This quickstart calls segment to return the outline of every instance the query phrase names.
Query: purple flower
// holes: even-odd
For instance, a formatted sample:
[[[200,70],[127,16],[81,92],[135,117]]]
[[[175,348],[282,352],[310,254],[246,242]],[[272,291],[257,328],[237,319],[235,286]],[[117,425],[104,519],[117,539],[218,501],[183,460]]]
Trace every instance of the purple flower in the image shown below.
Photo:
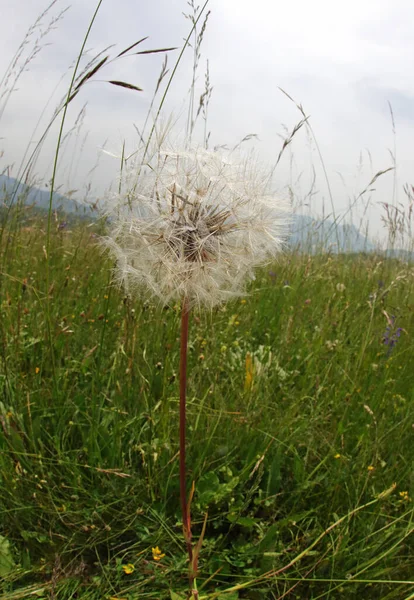
[[[386,328],[382,338],[383,344],[388,347],[387,355],[390,355],[393,349],[397,343],[400,337],[403,330],[401,327],[395,328],[396,320],[395,314],[391,316],[388,320],[388,325]]]

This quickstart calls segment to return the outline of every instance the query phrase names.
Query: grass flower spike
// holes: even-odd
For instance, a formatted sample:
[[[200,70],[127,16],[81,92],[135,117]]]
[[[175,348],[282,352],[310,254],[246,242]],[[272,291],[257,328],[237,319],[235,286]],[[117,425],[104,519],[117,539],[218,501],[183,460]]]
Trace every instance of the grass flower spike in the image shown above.
[[[132,293],[144,288],[161,300],[163,304],[186,298],[190,306],[196,304],[211,307],[241,293],[246,280],[252,278],[254,268],[273,258],[281,248],[288,222],[286,204],[270,194],[268,177],[251,157],[240,159],[239,155],[200,148],[187,151],[171,150],[161,146],[148,161],[140,160],[127,174],[126,189],[115,197],[112,232],[105,242],[117,260],[117,279]]]

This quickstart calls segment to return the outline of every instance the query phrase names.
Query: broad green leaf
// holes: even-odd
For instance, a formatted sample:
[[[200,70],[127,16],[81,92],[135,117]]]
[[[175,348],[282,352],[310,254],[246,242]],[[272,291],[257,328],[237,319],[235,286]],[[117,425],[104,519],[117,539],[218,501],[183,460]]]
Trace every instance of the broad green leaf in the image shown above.
[[[10,542],[4,537],[0,535],[0,577],[5,577],[10,574],[13,569],[14,565],[14,561],[12,555],[10,547]]]

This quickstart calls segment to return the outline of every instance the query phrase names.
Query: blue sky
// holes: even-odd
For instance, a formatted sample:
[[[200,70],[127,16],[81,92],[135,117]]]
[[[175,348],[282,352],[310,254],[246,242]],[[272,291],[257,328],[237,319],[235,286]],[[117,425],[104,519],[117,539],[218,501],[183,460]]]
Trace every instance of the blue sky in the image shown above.
[[[413,183],[414,85],[414,38],[412,34],[414,6],[410,0],[349,0],[345,4],[325,0],[278,2],[268,0],[210,0],[208,7],[211,11],[202,48],[196,95],[202,93],[207,58],[213,90],[208,121],[212,144],[234,145],[248,133],[259,135],[254,145],[265,162],[273,163],[280,151],[283,136],[302,118],[297,109],[279,89],[283,89],[305,108],[317,140],[333,192],[336,213],[342,214],[375,173],[392,165],[391,151],[397,154],[396,195],[393,199],[394,174],[388,173],[377,181],[368,208],[359,200],[352,214],[357,224],[364,213],[369,218],[371,234],[382,236],[381,201],[405,202],[403,184]],[[100,151],[102,147],[118,155],[124,139],[131,152],[138,144],[134,125],[142,127],[164,57],[160,55],[126,58],[111,65],[102,72],[98,79],[121,79],[145,88],[143,92],[126,91],[95,80],[87,85],[69,108],[67,128],[74,124],[83,106],[87,103],[80,132],[63,155],[58,177],[63,190],[78,189],[80,198],[89,182],[98,195],[116,181],[118,162]],[[44,20],[44,24],[68,6],[57,27],[44,38],[41,49],[19,81],[0,122],[0,170],[11,164],[15,174],[39,117],[41,121],[33,140],[37,140],[56,105],[65,92],[69,75],[96,3],[89,0],[73,0],[70,4],[57,0]],[[190,26],[182,13],[190,10],[186,2],[179,0],[155,0],[151,3],[128,0],[104,0],[87,45],[89,57],[113,43],[112,55],[144,36],[150,36],[141,48],[181,46]],[[313,137],[303,127],[276,170],[275,187],[282,196],[292,187],[299,204],[304,202],[316,176],[310,209],[315,215],[332,211],[321,163]],[[3,24],[0,45],[0,76],[4,72],[26,31],[48,4],[40,0],[2,0],[0,11]],[[190,49],[181,63],[168,98],[166,111],[185,116],[191,78],[192,58]],[[40,181],[48,178],[56,136],[54,128],[36,167]],[[173,66],[179,51],[169,53],[169,67]],[[389,103],[393,110],[396,132],[394,138]]]

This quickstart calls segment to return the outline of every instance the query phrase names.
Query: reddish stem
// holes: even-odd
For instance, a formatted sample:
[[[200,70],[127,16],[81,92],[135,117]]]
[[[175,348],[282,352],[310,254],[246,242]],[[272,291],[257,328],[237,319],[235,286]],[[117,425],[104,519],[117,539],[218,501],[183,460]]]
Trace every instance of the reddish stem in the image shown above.
[[[191,538],[191,522],[190,513],[187,501],[186,484],[186,398],[187,376],[187,352],[188,344],[189,314],[190,310],[188,301],[185,297],[182,304],[181,323],[180,367],[180,438],[179,461],[180,483],[180,495],[184,534],[191,567],[193,556]]]

